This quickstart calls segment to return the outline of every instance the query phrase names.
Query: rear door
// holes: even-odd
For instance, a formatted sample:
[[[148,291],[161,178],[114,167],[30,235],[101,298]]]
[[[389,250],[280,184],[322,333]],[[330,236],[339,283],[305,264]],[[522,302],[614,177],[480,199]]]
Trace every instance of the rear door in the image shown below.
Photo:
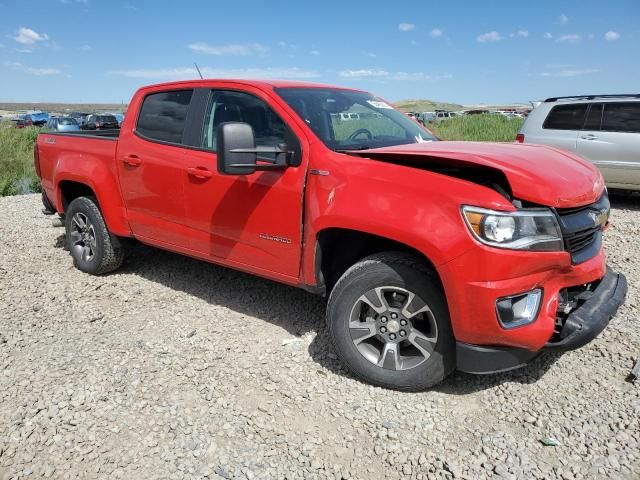
[[[538,143],[555,146],[576,152],[578,135],[582,128],[589,104],[579,103],[573,103],[571,104],[557,105],[552,108],[543,123],[539,138],[535,135],[532,135],[527,132],[527,143]]]
[[[640,102],[606,102],[592,105],[586,120],[584,129],[581,133],[578,142],[578,153],[598,166],[602,171],[606,181],[611,184],[634,185],[640,185]]]
[[[189,248],[190,242],[185,225],[186,213],[184,190],[184,180],[187,163],[183,148],[193,89],[154,92],[146,95],[142,101],[138,117],[132,128],[122,132],[119,138],[117,153],[117,164],[122,192],[131,229],[136,237],[154,243]]]
[[[204,257],[219,263],[224,263],[258,273],[267,272],[294,279],[299,275],[302,235],[302,211],[305,171],[306,142],[302,133],[292,122],[286,111],[275,105],[261,90],[244,85],[236,89],[224,88],[210,90],[203,109],[200,148],[186,151],[187,177],[185,185],[186,206],[195,249]],[[248,123],[253,127],[257,146],[272,146],[285,143],[296,151],[296,160],[301,165],[275,171],[259,171],[247,176],[222,175],[217,172],[216,129],[222,123],[231,121]]]

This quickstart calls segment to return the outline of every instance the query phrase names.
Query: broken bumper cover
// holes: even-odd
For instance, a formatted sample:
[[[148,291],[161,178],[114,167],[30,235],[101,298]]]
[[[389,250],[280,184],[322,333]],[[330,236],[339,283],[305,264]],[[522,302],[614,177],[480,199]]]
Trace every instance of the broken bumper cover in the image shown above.
[[[577,349],[587,344],[603,331],[624,301],[627,291],[627,282],[625,276],[614,272],[608,267],[606,273],[589,298],[580,306],[571,312],[567,317],[559,333],[552,338],[541,350],[531,351],[523,348],[474,345],[458,342],[456,350],[457,358],[457,369],[464,372],[478,374],[485,374],[501,372],[519,368],[524,366],[544,351],[551,351],[562,352]]]
[[[545,345],[545,349],[560,351],[574,350],[587,344],[603,331],[624,301],[627,291],[627,284],[626,277],[622,274],[618,274],[607,268],[606,274],[588,299],[579,307],[569,314],[559,334],[558,338],[554,338]]]

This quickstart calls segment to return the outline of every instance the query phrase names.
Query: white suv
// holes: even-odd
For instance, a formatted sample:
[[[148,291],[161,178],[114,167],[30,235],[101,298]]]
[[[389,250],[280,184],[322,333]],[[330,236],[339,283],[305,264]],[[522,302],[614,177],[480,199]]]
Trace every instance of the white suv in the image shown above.
[[[575,152],[600,167],[608,187],[632,190],[640,190],[640,95],[602,95],[549,98],[532,110],[516,138],[516,142],[552,145]]]

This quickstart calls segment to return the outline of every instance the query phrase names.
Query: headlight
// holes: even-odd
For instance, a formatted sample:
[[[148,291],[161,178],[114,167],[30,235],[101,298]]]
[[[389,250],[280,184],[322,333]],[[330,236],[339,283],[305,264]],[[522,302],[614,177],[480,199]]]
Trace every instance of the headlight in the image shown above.
[[[514,212],[503,212],[468,206],[463,206],[462,211],[466,222],[473,235],[480,241],[485,244],[501,248],[536,251],[563,251],[563,243],[561,231],[555,216],[549,209],[521,209]]]

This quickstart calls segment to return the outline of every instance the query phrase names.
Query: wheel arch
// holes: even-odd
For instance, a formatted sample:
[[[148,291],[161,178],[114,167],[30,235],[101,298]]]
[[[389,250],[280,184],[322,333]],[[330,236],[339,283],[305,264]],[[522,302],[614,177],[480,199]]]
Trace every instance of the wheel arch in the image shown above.
[[[414,247],[405,243],[383,236],[359,230],[336,227],[329,227],[318,232],[316,238],[314,261],[314,269],[317,287],[322,292],[328,294],[343,273],[353,265],[364,258],[373,254],[385,252],[401,252],[410,254],[416,257],[424,267],[434,272],[439,284],[444,285],[433,261],[422,252]]]
[[[103,216],[108,229],[112,233],[119,236],[130,237],[131,235],[128,223],[126,220],[125,210],[121,203],[119,190],[116,185],[110,187],[109,185],[100,185],[83,178],[77,178],[65,175],[58,178],[56,188],[56,200],[58,213],[63,214],[71,202],[78,197],[87,196],[95,197],[99,208]]]
[[[92,186],[81,182],[70,180],[61,180],[58,185],[58,204],[60,207],[60,212],[65,212],[72,201],[77,198],[83,196],[87,197],[92,196],[98,198]],[[98,204],[100,203],[98,199]]]

